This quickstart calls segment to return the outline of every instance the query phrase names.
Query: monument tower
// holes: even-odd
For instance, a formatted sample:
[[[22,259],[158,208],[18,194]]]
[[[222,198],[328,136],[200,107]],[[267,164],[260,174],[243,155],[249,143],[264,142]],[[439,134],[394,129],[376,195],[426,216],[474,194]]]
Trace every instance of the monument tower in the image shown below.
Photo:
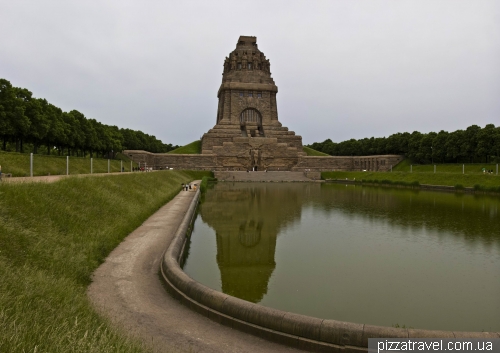
[[[202,137],[202,154],[217,154],[217,166],[242,170],[248,169],[253,170],[289,170],[297,164],[299,156],[305,155],[302,149],[302,138],[282,125],[278,119],[276,99],[278,89],[271,75],[269,59],[258,48],[256,37],[246,36],[240,36],[236,48],[224,60],[222,82],[217,94],[218,100],[218,109],[216,117],[216,125]]]

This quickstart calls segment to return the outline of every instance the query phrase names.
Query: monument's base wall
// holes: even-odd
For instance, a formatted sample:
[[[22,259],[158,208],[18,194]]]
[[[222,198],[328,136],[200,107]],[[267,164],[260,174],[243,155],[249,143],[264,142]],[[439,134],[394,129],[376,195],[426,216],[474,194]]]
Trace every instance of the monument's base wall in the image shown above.
[[[135,162],[140,164],[141,166],[152,168],[156,170],[169,168],[187,170],[213,170],[216,163],[216,156],[212,154],[175,154],[159,153],[157,154],[140,150],[126,150],[122,152]]]
[[[154,169],[164,169],[168,168],[192,170],[219,170],[244,171],[252,169],[252,165],[257,163],[261,166],[260,170],[277,171],[299,171],[303,172],[340,171],[387,171],[404,159],[402,155],[350,156],[303,156],[295,148],[279,143],[273,138],[252,139],[250,138],[236,138],[231,142],[226,142],[221,146],[215,146],[212,154],[157,154],[139,150],[125,150],[124,153],[135,162]],[[255,145],[256,140],[259,144]]]

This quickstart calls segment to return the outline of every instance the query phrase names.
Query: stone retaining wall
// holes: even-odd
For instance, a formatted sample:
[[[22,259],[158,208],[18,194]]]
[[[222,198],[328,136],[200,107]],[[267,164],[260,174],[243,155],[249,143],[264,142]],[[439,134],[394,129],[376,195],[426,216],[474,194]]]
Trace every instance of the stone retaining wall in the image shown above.
[[[167,167],[176,169],[193,170],[251,170],[252,168],[245,164],[245,160],[250,157],[250,149],[259,147],[260,154],[253,158],[260,158],[264,161],[275,152],[278,156],[271,162],[265,162],[267,170],[287,170],[303,172],[307,170],[312,172],[331,171],[359,171],[363,170],[374,171],[388,171],[402,160],[403,156],[397,155],[353,156],[304,156],[295,149],[279,143],[271,145],[273,153],[266,150],[264,142],[276,139],[264,139],[235,138],[235,142],[227,142],[221,147],[215,147],[213,153],[195,154],[181,154],[153,153],[141,150],[126,150],[122,152],[137,163],[158,169]],[[248,141],[254,143],[259,142],[264,143],[258,146],[244,145]],[[246,146],[243,150],[249,153],[242,153],[239,149],[241,144]]]
[[[337,352],[367,352],[368,338],[500,338],[500,332],[464,332],[438,331],[385,327],[323,319],[296,314],[266,307],[236,298],[209,288],[195,281],[183,272],[179,264],[184,255],[185,245],[190,232],[200,194],[198,190],[174,238],[164,255],[161,266],[161,271],[169,292],[187,306],[199,313],[219,323],[271,340],[310,351]]]

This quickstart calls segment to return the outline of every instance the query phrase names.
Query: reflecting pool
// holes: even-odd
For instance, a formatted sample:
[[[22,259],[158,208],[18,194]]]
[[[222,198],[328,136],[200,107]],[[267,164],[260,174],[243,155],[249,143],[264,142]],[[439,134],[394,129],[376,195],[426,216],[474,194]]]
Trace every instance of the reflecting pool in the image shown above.
[[[495,196],[445,193],[322,183],[217,183],[203,195],[183,270],[194,279],[212,288],[248,301],[279,309],[322,318],[377,325],[447,330],[478,331],[500,331],[500,223],[499,212],[500,198]]]

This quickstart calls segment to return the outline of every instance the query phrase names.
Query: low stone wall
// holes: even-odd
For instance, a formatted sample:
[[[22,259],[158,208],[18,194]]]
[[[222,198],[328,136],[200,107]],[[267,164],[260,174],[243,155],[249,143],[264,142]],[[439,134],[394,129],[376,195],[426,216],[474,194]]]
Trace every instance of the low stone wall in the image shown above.
[[[212,154],[179,154],[155,153],[139,150],[125,150],[123,153],[133,160],[134,162],[139,163],[143,166],[151,167],[156,170],[170,168],[186,170],[213,170],[216,163],[216,156]]]
[[[245,301],[211,289],[195,281],[182,271],[179,262],[183,259],[186,242],[191,228],[200,194],[198,190],[176,234],[162,260],[161,271],[169,292],[187,306],[199,313],[219,323],[271,340],[310,351],[336,352],[342,350],[346,352],[367,352],[368,338],[500,338],[500,333],[437,331],[376,326],[316,318],[283,311],[266,307]]]
[[[400,155],[376,155],[372,156],[303,156],[299,157],[298,164],[291,170],[302,171],[306,169],[319,172],[324,171],[360,171],[364,170],[371,171],[390,171],[392,166],[394,166],[404,159],[404,157]]]
[[[295,149],[286,147],[285,145],[275,144],[273,148],[279,147],[283,149],[272,162],[266,161],[272,153],[267,153],[264,147],[259,145],[262,150],[259,156],[254,158],[262,158],[262,164],[269,167],[261,167],[270,171],[281,170],[320,172],[325,171],[359,171],[363,170],[374,171],[388,171],[405,157],[399,155],[353,156],[300,156]],[[237,148],[233,150],[234,143],[225,143],[224,147],[215,147],[214,153],[194,154],[179,154],[153,153],[141,150],[126,150],[122,152],[134,161],[155,169],[163,169],[167,167],[176,169],[199,170],[243,170],[250,169],[244,161],[249,155],[239,153]],[[236,138],[235,141],[242,143],[250,140],[246,138]],[[272,139],[251,140],[264,142]],[[245,151],[254,147],[250,146]]]

